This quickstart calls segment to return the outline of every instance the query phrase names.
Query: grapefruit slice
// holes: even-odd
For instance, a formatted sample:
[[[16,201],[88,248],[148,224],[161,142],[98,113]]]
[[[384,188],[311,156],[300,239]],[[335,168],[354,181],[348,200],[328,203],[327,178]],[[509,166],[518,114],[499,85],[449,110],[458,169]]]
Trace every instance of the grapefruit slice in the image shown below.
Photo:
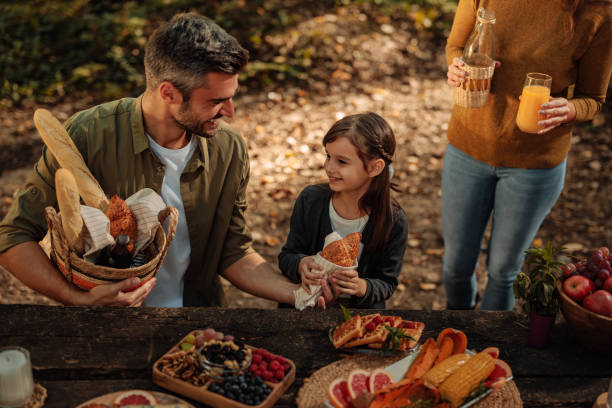
[[[331,403],[335,408],[349,408],[351,407],[347,381],[343,378],[338,378],[331,383],[328,389],[328,396]]]
[[[494,389],[498,388],[504,385],[508,378],[512,376],[512,371],[510,367],[507,363],[502,360],[498,359],[494,359],[495,365],[494,369],[484,383],[485,386]]]
[[[351,400],[356,399],[360,395],[365,392],[369,392],[369,381],[370,373],[367,371],[361,369],[357,369],[352,371],[349,375],[347,382],[348,382],[348,389]]]
[[[131,405],[155,405],[157,402],[153,395],[146,391],[140,390],[130,390],[123,393],[117,396],[113,402],[113,406],[114,408]]]
[[[369,380],[369,390],[371,393],[375,393],[393,383],[393,378],[388,372],[383,369],[376,369],[371,373]]]
[[[495,359],[497,359],[499,356],[499,349],[496,347],[488,347],[483,350],[482,351],[489,354]]]

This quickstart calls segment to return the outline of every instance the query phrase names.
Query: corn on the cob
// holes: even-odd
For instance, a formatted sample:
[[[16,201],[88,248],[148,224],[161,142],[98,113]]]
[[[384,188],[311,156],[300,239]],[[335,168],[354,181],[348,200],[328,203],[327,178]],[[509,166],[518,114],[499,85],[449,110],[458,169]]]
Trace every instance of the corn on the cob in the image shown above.
[[[423,377],[425,383],[429,388],[434,387],[436,388],[456,370],[466,363],[471,356],[465,353],[461,353],[450,356],[443,360],[428,371]]]
[[[470,359],[464,364],[456,370],[443,382],[439,388],[440,395],[445,399],[450,402],[453,408],[459,407],[462,402],[477,385],[488,377],[495,367],[494,359],[488,353],[480,352]]]

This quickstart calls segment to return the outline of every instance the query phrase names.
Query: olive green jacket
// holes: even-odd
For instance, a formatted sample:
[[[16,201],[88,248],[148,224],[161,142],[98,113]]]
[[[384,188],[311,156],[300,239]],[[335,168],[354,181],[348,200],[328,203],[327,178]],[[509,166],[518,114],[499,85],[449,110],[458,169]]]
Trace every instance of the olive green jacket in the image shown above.
[[[191,261],[185,276],[184,306],[220,306],[226,303],[218,275],[235,262],[253,251],[251,236],[245,221],[246,192],[250,171],[247,147],[241,135],[222,121],[215,136],[207,139],[198,136],[198,149],[190,159],[181,176],[181,191],[189,233],[191,248]],[[151,150],[144,129],[140,97],[123,99],[99,105],[76,114],[67,121],[65,126],[92,173],[108,196],[116,194],[124,199],[147,186],[160,194],[165,170],[164,166]],[[54,174],[60,165],[45,147],[42,154],[27,182],[18,192],[8,213],[0,225],[0,253],[20,243],[41,240],[47,229],[43,208],[57,205],[54,184]]]

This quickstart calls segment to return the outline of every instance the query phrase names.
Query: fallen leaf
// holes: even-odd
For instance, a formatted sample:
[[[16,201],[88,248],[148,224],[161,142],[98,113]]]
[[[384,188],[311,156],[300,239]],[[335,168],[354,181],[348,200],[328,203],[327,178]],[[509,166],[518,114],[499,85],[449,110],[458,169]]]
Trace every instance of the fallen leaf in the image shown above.
[[[265,238],[265,242],[268,246],[273,247],[277,246],[279,244],[279,240],[275,237],[268,235],[266,235]]]
[[[421,282],[419,284],[421,290],[426,291],[431,291],[436,290],[437,286],[437,285],[433,283]]]

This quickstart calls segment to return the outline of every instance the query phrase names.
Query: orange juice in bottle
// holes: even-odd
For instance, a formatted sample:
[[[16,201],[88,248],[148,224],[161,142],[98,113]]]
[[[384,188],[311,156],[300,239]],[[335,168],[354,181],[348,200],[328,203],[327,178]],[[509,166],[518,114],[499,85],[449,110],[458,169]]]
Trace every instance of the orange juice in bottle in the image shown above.
[[[523,132],[530,133],[537,133],[540,129],[538,121],[542,119],[538,112],[543,104],[549,101],[550,95],[550,91],[551,77],[545,74],[541,74],[529,73],[527,77],[522,93],[516,120],[517,125]]]

